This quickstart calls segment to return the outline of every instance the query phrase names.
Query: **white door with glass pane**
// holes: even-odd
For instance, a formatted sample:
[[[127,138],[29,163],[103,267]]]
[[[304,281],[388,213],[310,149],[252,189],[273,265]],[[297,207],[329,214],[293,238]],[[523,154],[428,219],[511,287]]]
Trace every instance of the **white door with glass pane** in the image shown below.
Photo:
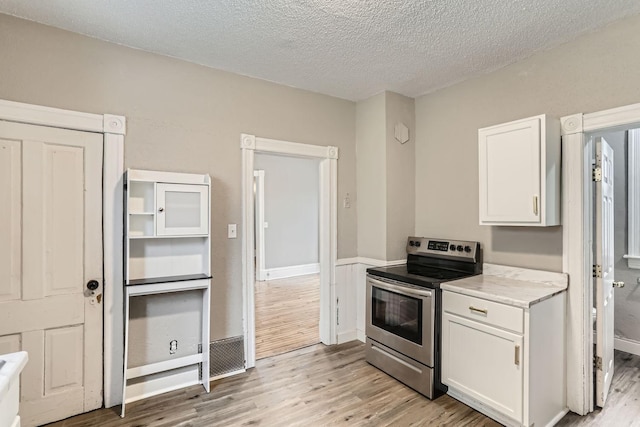
[[[160,236],[189,235],[208,235],[209,220],[208,203],[208,187],[204,185],[182,184],[170,184],[158,183],[156,190],[157,197],[156,201],[157,223],[156,235]]]
[[[27,351],[29,360],[21,376],[20,411],[23,426],[39,425],[95,409],[102,405],[102,225],[102,167],[103,135],[99,134],[12,123],[0,121],[0,354],[22,350]],[[96,289],[92,292],[87,287],[89,281]]]

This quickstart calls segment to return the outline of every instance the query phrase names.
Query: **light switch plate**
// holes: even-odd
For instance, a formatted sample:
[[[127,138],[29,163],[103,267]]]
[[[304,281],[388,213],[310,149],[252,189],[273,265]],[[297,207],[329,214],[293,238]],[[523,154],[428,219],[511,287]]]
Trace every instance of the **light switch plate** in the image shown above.
[[[237,225],[235,224],[228,224],[228,238],[231,239],[237,238]]]

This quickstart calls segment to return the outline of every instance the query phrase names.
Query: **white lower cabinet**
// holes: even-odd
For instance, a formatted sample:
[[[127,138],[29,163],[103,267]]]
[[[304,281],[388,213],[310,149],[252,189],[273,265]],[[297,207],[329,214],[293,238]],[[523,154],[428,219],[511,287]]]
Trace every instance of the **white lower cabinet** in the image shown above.
[[[450,395],[506,425],[521,426],[537,426],[554,425],[566,412],[566,386],[564,370],[564,316],[565,292],[526,308],[522,308],[444,290],[443,296],[442,347],[442,382],[448,386]]]

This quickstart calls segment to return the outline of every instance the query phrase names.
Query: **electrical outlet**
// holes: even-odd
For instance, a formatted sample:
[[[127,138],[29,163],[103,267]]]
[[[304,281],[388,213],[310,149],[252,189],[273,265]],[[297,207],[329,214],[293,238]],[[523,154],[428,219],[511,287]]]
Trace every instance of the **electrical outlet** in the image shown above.
[[[237,225],[235,224],[228,224],[228,237],[229,239],[233,239],[237,238]]]
[[[345,208],[349,208],[351,207],[351,203],[349,195],[349,193],[348,192],[343,200],[343,207]]]

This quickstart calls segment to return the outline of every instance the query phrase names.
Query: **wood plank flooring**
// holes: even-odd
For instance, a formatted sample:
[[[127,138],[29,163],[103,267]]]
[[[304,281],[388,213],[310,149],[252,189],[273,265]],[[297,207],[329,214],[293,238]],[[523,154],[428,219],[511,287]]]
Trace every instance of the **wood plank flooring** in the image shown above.
[[[260,359],[284,353],[311,345],[319,343],[320,292],[319,287],[320,282],[318,274],[309,275],[259,282],[255,283],[256,358]]]
[[[211,394],[205,394],[201,386],[195,386],[129,404],[126,419],[119,418],[119,407],[94,411],[49,425],[55,427],[102,426],[106,427],[243,426],[253,425],[272,426],[315,426],[336,425],[359,426],[500,426],[497,423],[445,394],[432,402],[364,361],[364,345],[357,341],[329,347],[320,344],[258,361],[256,367],[243,374],[212,382]],[[640,408],[638,401],[640,394],[640,357],[617,353],[617,366],[611,397],[606,409],[585,417],[569,414],[559,424],[565,426],[639,426]]]
[[[573,413],[567,414],[557,426],[609,426],[624,427],[629,426],[640,427],[640,357],[616,350],[614,362],[615,371],[607,401],[603,409],[599,408],[586,416],[581,417]]]
[[[206,394],[199,385],[136,402],[127,405],[127,416],[122,420],[118,415],[118,408],[101,409],[50,425],[57,427],[101,426],[112,427],[236,426],[258,425],[267,426],[315,426],[334,425],[367,426],[403,425],[498,426],[500,425],[448,396],[443,396],[434,401],[429,400],[370,365],[364,359],[364,345],[357,341],[329,347],[320,344],[258,361],[256,367],[243,374],[212,382],[211,393]]]

